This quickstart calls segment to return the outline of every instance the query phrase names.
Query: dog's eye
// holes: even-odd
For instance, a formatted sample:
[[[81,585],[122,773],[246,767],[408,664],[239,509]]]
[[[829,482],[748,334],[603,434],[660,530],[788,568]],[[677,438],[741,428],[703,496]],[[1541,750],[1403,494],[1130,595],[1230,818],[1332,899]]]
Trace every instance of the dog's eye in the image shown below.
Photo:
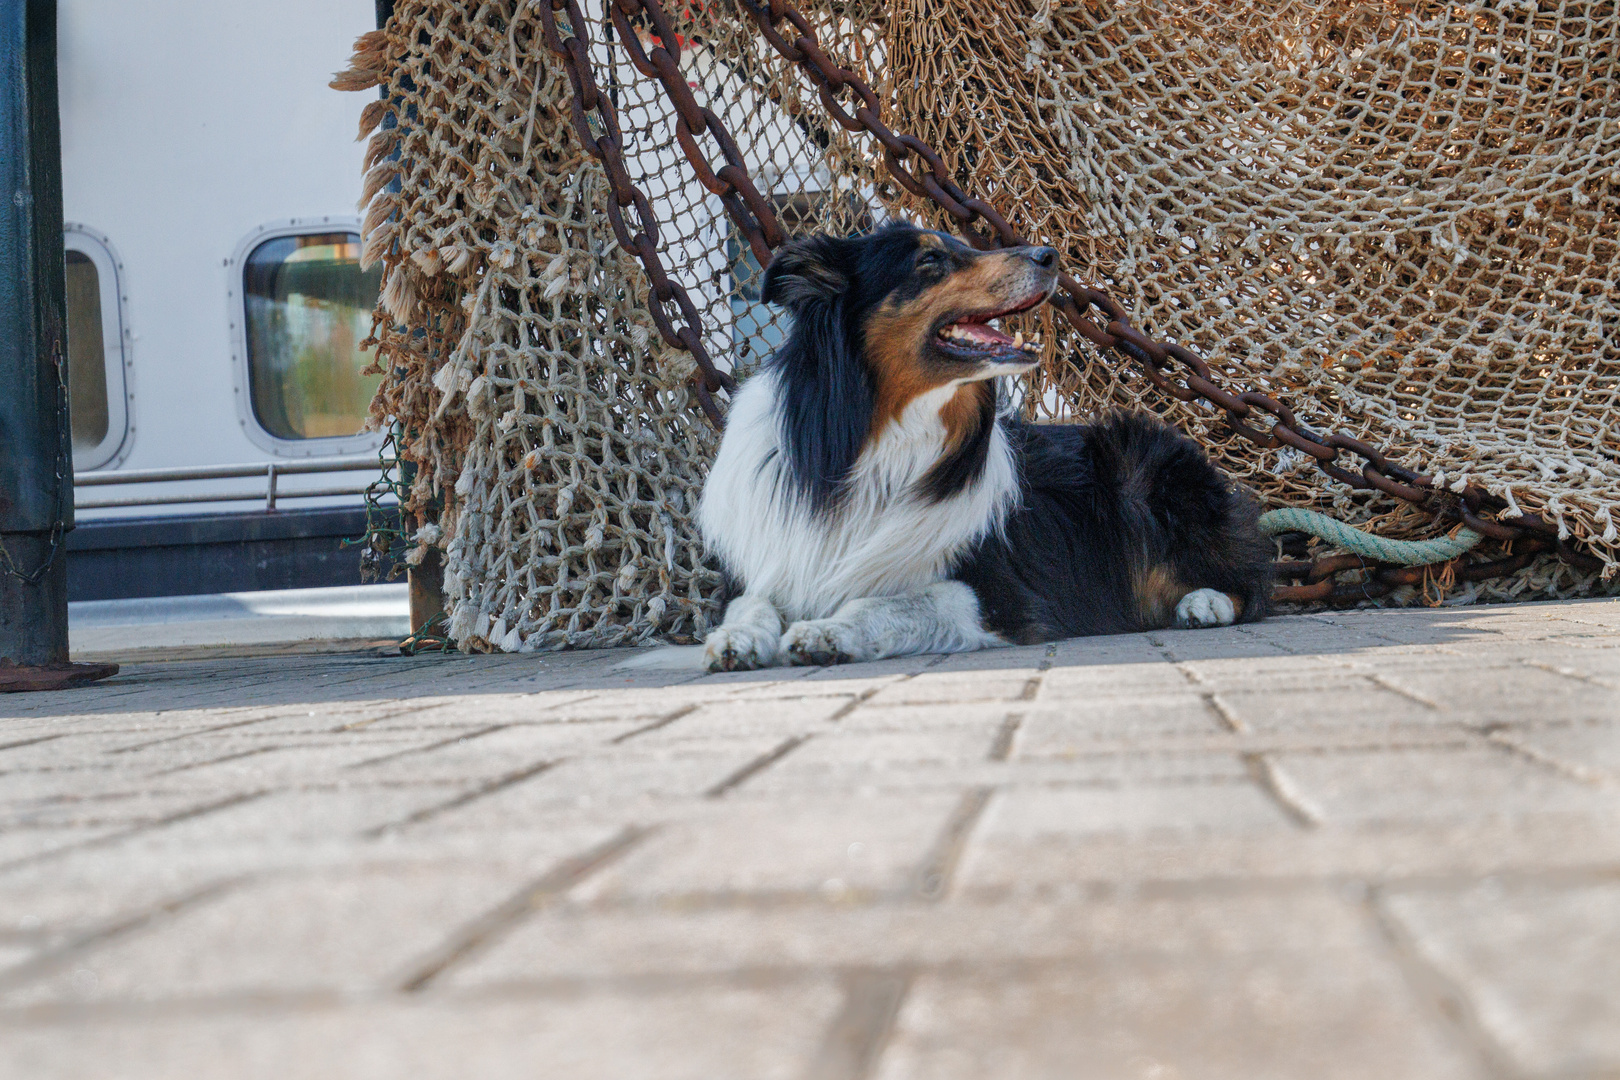
[[[945,263],[947,258],[945,252],[935,249],[925,249],[919,253],[915,265],[920,269],[926,269],[930,270],[942,267]]]

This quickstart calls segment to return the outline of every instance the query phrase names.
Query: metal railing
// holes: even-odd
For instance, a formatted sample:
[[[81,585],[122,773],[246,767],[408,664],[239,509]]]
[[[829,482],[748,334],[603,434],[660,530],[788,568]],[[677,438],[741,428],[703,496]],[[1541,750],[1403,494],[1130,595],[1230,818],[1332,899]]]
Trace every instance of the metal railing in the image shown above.
[[[371,481],[361,485],[304,490],[281,490],[277,483],[283,476],[353,472],[377,473],[378,465],[374,459],[312,458],[300,461],[79,473],[74,477],[75,509],[80,510],[196,503],[263,501],[265,512],[275,512],[279,500],[364,495]],[[264,489],[253,491],[194,492],[161,496],[137,496],[80,500],[76,497],[80,488],[147,484],[178,481],[233,479],[263,478]]]

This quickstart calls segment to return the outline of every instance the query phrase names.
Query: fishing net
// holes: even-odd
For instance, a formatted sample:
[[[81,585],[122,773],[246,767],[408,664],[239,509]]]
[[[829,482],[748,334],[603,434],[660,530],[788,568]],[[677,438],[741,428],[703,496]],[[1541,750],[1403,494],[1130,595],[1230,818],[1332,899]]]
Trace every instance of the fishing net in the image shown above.
[[[1375,444],[1454,491],[1477,484],[1519,511],[1539,512],[1604,564],[1584,573],[1546,556],[1510,577],[1456,586],[1449,602],[1612,591],[1620,543],[1610,512],[1620,491],[1620,441],[1613,424],[1620,381],[1620,18],[1615,3],[1295,2],[1272,0],[962,4],[953,0],[819,0],[799,7],[829,56],[876,87],[887,123],[937,148],[960,187],[992,203],[1026,236],[1061,248],[1071,273],[1112,293],[1148,334],[1189,347],[1234,386],[1259,389],[1291,405],[1303,423]],[[366,111],[365,256],[387,266],[375,341],[384,382],[372,411],[378,425],[397,425],[402,458],[419,466],[406,508],[420,522],[408,560],[443,549],[453,638],[465,648],[523,649],[700,636],[714,616],[715,580],[690,517],[717,440],[689,389],[693,360],[657,333],[647,272],[619,249],[606,219],[609,177],[574,138],[568,78],[543,39],[537,0],[400,0],[385,32],[367,36],[338,86],[383,89]],[[670,7],[688,86],[735,138],[734,150],[789,232],[861,230],[895,214],[945,227],[944,212],[889,180],[876,142],[833,123],[817,91],[730,0]],[[758,301],[759,257],[688,163],[664,88],[637,70],[604,7],[586,3],[592,69],[619,114],[626,170],[649,201],[661,263],[690,293],[708,354],[742,376],[783,337],[779,313]],[[1160,392],[1127,357],[1098,354],[1048,311],[1024,324],[1043,333],[1046,362],[1022,390],[1030,415],[1069,421],[1113,405],[1151,409],[1200,439],[1221,464],[1270,504],[1312,507],[1398,538],[1433,535],[1432,518],[1389,497],[1341,486],[1292,449],[1262,450],[1236,436],[1215,407]],[[647,25],[631,20],[642,51],[660,43]]]

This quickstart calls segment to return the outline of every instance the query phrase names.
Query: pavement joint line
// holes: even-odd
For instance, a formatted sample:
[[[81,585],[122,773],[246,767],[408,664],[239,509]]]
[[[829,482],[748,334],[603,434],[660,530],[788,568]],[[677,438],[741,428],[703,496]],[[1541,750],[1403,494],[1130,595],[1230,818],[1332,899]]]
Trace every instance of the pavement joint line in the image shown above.
[[[1258,633],[1251,626],[1237,625],[1230,627],[1234,632],[1253,639],[1270,647],[1278,649],[1291,656],[1304,655],[1298,650],[1290,647],[1271,637]]]
[[[1012,712],[1005,717],[999,727],[987,755],[987,760],[994,762],[1005,762],[1010,760],[1016,740],[1026,716],[1024,712]]]
[[[1505,1050],[1488,1031],[1465,990],[1423,956],[1421,949],[1387,905],[1387,888],[1374,883],[1365,889],[1362,905],[1378,939],[1382,941],[1415,997],[1430,1007],[1435,1027],[1446,1034],[1458,1050],[1476,1063],[1487,1080],[1521,1080],[1521,1071],[1513,1066]]]
[[[1588,769],[1577,763],[1567,761],[1525,742],[1505,729],[1500,728],[1483,732],[1485,740],[1493,746],[1562,776],[1590,786],[1605,787],[1612,783],[1611,779],[1604,773]]]
[[[271,720],[284,718],[279,716],[270,716],[238,721],[201,728],[106,751],[109,754],[122,754],[134,752],[158,745],[194,736],[267,722]],[[163,710],[166,712],[191,710]]]
[[[1360,633],[1395,646],[1403,646],[1409,643],[1399,638],[1388,635],[1366,626],[1353,627],[1329,616],[1312,613],[1304,616],[1312,621],[1319,622],[1339,630],[1352,633]]]
[[[423,704],[409,707],[390,710],[379,715],[330,729],[331,733],[339,733],[363,730],[373,724],[383,721],[412,713],[425,711],[436,706]]]
[[[1363,676],[1371,683],[1432,710],[1439,712],[1446,711],[1441,704],[1427,696],[1405,687],[1382,672],[1372,672]]]
[[[819,1050],[811,1059],[808,1068],[800,1074],[802,1080],[869,1080],[874,1074],[890,1038],[912,981],[909,974],[878,969],[850,973],[844,977],[844,1001],[825,1029]]]
[[[1323,824],[1320,815],[1313,811],[1299,793],[1293,790],[1293,786],[1266,755],[1259,753],[1246,753],[1241,756],[1250,777],[1259,788],[1274,801],[1288,818],[1302,829],[1317,829]]]
[[[489,726],[422,746],[411,747],[350,764],[345,768],[354,769],[366,767],[396,759],[429,752],[482,737],[510,727],[510,724],[503,723]]]
[[[67,733],[56,733],[17,740],[5,743],[0,743],[0,751],[23,747],[66,737]]]
[[[905,683],[943,663],[952,654],[940,654],[931,658],[919,671],[906,674],[897,679],[871,687],[857,694],[827,718],[827,723],[835,723],[843,720],[860,706],[885,689]]]
[[[77,956],[90,949],[136,932],[162,919],[209,900],[249,880],[252,875],[239,875],[214,882],[161,902],[133,915],[109,921],[98,927],[81,933],[60,944],[45,951],[0,974],[0,989],[10,989],[38,979],[69,964]]]
[[[1230,733],[1244,735],[1252,734],[1252,729],[1214,690],[1201,695],[1206,706],[1214,715],[1218,723]]]
[[[1604,689],[1617,689],[1616,684],[1610,680],[1584,673],[1573,668],[1555,665],[1547,662],[1530,659],[1520,661],[1525,665],[1586,684],[1597,686]]]
[[[89,839],[20,857],[0,864],[0,873],[51,859],[74,852],[94,849],[107,846],[143,833],[149,832],[196,817],[259,799],[270,793],[270,788],[247,792],[237,793],[218,800],[189,808],[170,815],[136,825],[126,830]]]
[[[558,758],[545,760],[488,781],[449,800],[416,811],[404,818],[362,831],[359,835],[365,839],[377,839],[389,833],[406,828],[458,808],[512,786],[545,772],[568,759]]]
[[[964,793],[951,813],[933,846],[916,872],[914,891],[919,898],[932,901],[943,900],[947,895],[973,830],[981,818],[994,793],[992,787],[977,787]]]
[[[660,729],[696,711],[701,707],[701,703],[692,703],[674,710],[645,725],[619,735],[609,740],[609,745],[618,745],[638,736]]]
[[[710,799],[721,798],[761,772],[778,762],[798,747],[812,738],[813,734],[800,734],[786,739],[770,750],[749,762],[704,792],[703,797]]]
[[[827,722],[834,723],[841,721],[887,686],[896,684],[885,684],[880,686],[871,687],[855,695],[827,718]]]
[[[1026,701],[1032,701],[1036,698],[1045,674],[1053,665],[1056,652],[1056,644],[1049,644],[1046,649],[1043,658],[1037,666],[1036,673],[1027,680],[1020,693],[1019,700]]]
[[[398,984],[404,993],[420,993],[449,969],[487,948],[529,914],[541,909],[600,870],[621,858],[658,830],[657,826],[630,825],[604,842],[566,859],[493,909],[475,918],[453,934],[434,956]]]
[[[250,748],[203,761],[183,764],[145,774],[149,777],[154,778],[254,756],[283,749],[280,745],[270,745]]]

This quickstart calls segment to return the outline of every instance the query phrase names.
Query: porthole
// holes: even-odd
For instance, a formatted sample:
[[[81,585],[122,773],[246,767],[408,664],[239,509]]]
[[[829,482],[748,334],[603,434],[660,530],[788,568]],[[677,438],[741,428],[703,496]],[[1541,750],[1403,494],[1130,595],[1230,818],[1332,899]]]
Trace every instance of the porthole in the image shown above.
[[[126,441],[129,427],[124,320],[119,264],[105,238],[82,226],[70,224],[64,232],[66,294],[66,359],[74,470],[87,471],[102,467],[117,458]]]
[[[375,441],[364,430],[369,406],[381,376],[362,373],[373,357],[358,344],[368,336],[380,285],[381,267],[362,272],[359,266],[360,237],[347,223],[324,219],[311,223],[292,223],[284,228],[263,230],[245,243],[235,262],[233,320],[239,352],[239,409],[250,437],[277,452],[297,455],[341,453]]]

